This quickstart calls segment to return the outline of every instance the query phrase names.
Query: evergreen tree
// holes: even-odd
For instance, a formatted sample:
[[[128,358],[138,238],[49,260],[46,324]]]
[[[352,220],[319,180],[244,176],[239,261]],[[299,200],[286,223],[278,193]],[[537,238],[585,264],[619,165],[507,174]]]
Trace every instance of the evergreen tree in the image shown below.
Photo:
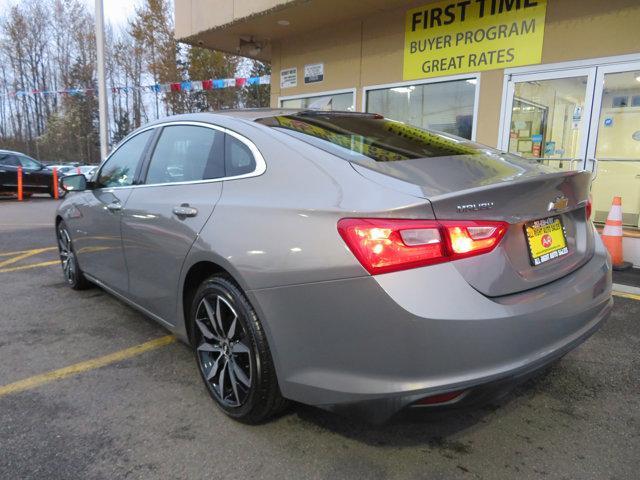
[[[268,107],[270,104],[270,85],[248,85],[243,91],[242,98],[243,106],[247,108]],[[271,68],[270,64],[264,63],[257,60],[252,60],[253,64],[250,73],[250,77],[259,77],[271,74]]]
[[[191,47],[188,52],[187,57],[187,73],[189,78],[198,80],[202,79],[223,78],[235,78],[240,59],[236,56],[212,50],[196,47]],[[234,108],[238,106],[238,100],[237,89],[228,88],[207,91],[195,92],[190,95],[191,103],[189,111],[204,111],[219,110],[225,108]]]
[[[137,8],[134,19],[130,21],[130,32],[133,38],[143,46],[147,68],[156,83],[164,83],[179,82],[183,80],[179,63],[179,47],[174,37],[173,22],[173,15],[168,0],[145,0],[141,7]],[[169,114],[185,113],[185,94],[174,92],[164,96],[165,108]]]

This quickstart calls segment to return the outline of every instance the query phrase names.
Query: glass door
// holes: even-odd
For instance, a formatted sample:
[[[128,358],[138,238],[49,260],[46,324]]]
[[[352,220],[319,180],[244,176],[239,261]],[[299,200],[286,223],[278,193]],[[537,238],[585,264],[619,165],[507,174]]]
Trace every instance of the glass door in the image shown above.
[[[640,227],[640,62],[598,67],[594,96],[594,108],[588,145],[588,163],[597,162],[596,176],[592,185],[594,221],[604,222],[610,208],[613,196],[621,196],[623,207],[623,226]]]
[[[513,75],[507,86],[507,108],[502,135],[501,149],[538,161],[566,170],[584,168],[590,122],[590,117],[596,68],[585,68],[560,71],[517,75]]]

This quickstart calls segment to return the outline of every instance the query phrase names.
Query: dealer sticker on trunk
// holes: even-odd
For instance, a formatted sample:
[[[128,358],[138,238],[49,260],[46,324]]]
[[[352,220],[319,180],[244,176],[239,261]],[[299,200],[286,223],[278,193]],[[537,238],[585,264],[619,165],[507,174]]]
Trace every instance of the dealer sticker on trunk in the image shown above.
[[[536,266],[559,257],[567,254],[568,252],[564,230],[560,217],[556,216],[530,222],[524,225],[529,249],[530,259],[533,266]]]

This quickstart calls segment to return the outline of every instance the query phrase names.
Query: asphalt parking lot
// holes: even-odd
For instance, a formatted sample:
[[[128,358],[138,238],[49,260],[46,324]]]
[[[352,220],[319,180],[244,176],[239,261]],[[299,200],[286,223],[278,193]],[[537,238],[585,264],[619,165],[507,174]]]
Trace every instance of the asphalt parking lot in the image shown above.
[[[174,478],[419,479],[636,479],[640,468],[640,300],[617,296],[614,314],[601,331],[546,372],[495,403],[477,409],[434,414],[422,411],[402,415],[382,427],[363,424],[299,404],[271,423],[252,427],[235,423],[217,411],[201,383],[190,348],[167,337],[166,330],[97,288],[75,293],[66,286],[56,260],[55,239],[51,223],[56,201],[35,198],[23,203],[0,198],[0,478]]]

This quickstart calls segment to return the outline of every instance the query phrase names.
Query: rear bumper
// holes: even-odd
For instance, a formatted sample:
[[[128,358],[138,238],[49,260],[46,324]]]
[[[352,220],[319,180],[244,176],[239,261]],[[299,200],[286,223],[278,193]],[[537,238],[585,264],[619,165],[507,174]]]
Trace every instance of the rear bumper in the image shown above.
[[[567,343],[554,350],[546,356],[508,371],[503,371],[489,376],[470,379],[462,382],[452,383],[434,388],[425,389],[418,392],[411,391],[369,400],[340,403],[319,406],[328,410],[344,415],[376,423],[384,422],[397,412],[413,404],[422,398],[448,392],[465,391],[462,396],[445,405],[459,407],[479,404],[499,395],[532,377],[549,365],[580,345],[599,329],[610,313],[613,305],[613,299],[609,299],[595,318],[581,334]],[[436,406],[423,408],[432,408]]]
[[[526,376],[560,357],[586,340],[610,314],[613,303],[611,296],[611,266],[602,244],[597,240],[595,254],[587,264],[563,278],[539,288],[498,298],[486,298],[467,284],[451,263],[383,275],[259,290],[249,292],[265,324],[283,395],[297,401],[380,421],[423,397]]]

